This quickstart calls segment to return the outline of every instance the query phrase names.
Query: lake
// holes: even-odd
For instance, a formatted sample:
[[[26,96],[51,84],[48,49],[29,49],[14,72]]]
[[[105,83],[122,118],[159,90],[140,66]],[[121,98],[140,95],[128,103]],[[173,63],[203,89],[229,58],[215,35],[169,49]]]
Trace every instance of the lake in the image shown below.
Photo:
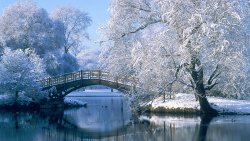
[[[132,116],[127,98],[120,96],[103,97],[103,95],[85,96],[83,97],[79,96],[72,97],[87,103],[87,107],[74,108],[63,110],[50,110],[32,113],[18,112],[14,113],[12,112],[0,111],[0,141],[90,141],[88,140],[95,141],[219,141],[249,141],[250,135],[250,116],[221,116],[213,118],[188,115],[148,115]]]

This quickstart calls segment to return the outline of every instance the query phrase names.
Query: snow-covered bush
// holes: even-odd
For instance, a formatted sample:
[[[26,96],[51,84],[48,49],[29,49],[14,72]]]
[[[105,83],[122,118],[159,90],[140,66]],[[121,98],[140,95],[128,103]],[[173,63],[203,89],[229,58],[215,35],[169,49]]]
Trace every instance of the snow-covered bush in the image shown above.
[[[3,56],[1,57],[0,66],[0,78],[1,78],[0,82],[1,90],[2,92],[6,92],[15,96],[18,93],[26,92],[26,96],[30,97],[37,92],[37,88],[39,87],[38,79],[39,80],[45,76],[45,68],[43,62],[43,60],[36,54],[34,50],[28,49],[23,50],[19,49],[15,50],[12,50],[6,47],[3,52]]]

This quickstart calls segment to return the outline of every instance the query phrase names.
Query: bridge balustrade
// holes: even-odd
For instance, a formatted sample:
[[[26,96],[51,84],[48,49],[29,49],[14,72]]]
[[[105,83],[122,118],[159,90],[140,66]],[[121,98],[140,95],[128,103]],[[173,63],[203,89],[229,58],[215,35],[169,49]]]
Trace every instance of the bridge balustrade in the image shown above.
[[[42,80],[41,81],[43,87],[47,87],[57,85],[66,83],[71,82],[78,80],[89,79],[95,79],[104,80],[112,82],[121,83],[129,84],[130,82],[127,80],[123,80],[119,79],[116,77],[110,76],[109,73],[98,70],[94,70],[86,71],[80,70],[82,71],[72,72],[74,73],[65,74],[60,76],[52,77]]]
[[[133,90],[136,88],[136,82],[138,82],[139,81],[132,77],[129,78],[125,77],[115,77],[106,72],[104,72],[100,70],[91,70],[85,71],[81,70],[76,72],[66,74],[59,76],[52,77],[44,79],[40,81],[42,84],[42,88],[43,90],[47,90],[51,88],[53,86],[55,86],[57,90],[57,97],[63,97],[70,93],[71,92],[80,88],[91,85],[102,85],[122,91],[126,91]]]

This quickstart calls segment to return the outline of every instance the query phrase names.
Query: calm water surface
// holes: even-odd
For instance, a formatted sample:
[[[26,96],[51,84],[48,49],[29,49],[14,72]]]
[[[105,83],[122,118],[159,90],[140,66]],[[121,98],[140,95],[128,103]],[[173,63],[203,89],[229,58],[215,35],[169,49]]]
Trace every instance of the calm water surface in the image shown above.
[[[77,108],[65,110],[61,110],[45,111],[37,113],[22,113],[0,112],[0,141],[90,141],[88,140],[95,141],[250,141],[250,116],[222,116],[214,118],[205,118],[196,116],[168,115],[161,116],[157,115],[142,115],[136,118],[131,116],[128,100],[122,97],[75,97],[78,99],[88,103],[86,107]]]

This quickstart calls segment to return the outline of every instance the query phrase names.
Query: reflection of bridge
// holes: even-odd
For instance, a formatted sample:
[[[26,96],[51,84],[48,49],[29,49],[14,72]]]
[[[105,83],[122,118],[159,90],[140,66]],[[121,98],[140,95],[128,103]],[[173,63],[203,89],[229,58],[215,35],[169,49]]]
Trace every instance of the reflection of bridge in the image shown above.
[[[131,83],[132,82],[127,79],[120,79],[116,77],[114,77],[105,72],[99,70],[95,70],[85,71],[82,70],[80,71],[66,74],[59,76],[49,78],[41,80],[43,90],[47,90],[53,87],[55,87],[57,91],[53,93],[49,96],[58,98],[59,97],[63,97],[70,93],[71,92],[80,88],[92,85],[102,85],[115,89],[122,91],[127,91],[131,89]]]

